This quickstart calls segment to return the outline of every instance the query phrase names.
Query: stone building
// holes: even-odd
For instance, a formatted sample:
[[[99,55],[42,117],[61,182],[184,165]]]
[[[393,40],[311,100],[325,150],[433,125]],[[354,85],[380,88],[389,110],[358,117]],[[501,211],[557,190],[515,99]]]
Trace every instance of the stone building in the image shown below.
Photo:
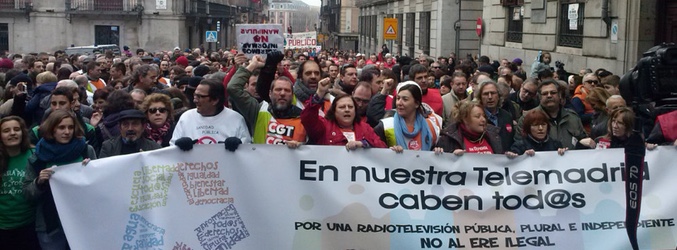
[[[286,28],[291,27],[293,32],[306,32],[315,31],[319,21],[318,22],[319,13],[316,8],[314,8],[302,1],[279,0],[275,0],[270,3],[268,13],[270,23],[282,24],[282,26]]]
[[[323,48],[333,48],[348,51],[348,50],[357,51],[358,49],[358,20],[359,10],[355,5],[357,0],[322,0],[321,11],[320,15],[321,21],[321,34],[324,39],[321,39]]]
[[[464,55],[468,53],[477,54],[479,45],[478,37],[475,32],[477,18],[482,17],[482,0],[357,0],[357,5],[359,9],[359,32],[360,52],[367,53],[379,53],[382,44],[386,44],[394,54],[416,56],[424,54],[436,57],[441,56],[448,56],[452,51],[458,55]],[[394,18],[398,20],[397,27],[397,40],[384,40],[383,36],[384,30],[388,28],[383,25],[383,18]]]
[[[234,45],[233,32],[235,24],[257,22],[266,17],[260,14],[263,5],[247,0],[0,0],[0,51],[7,50],[14,53],[47,52],[62,50],[71,45],[78,46],[101,44],[116,44],[121,47],[126,45],[133,49],[142,48],[150,51],[161,50],[170,50],[178,46],[182,48],[193,47],[202,47],[206,49],[215,49]],[[219,30],[217,43],[205,43],[205,33],[209,30]]]
[[[520,58],[524,61],[525,68],[530,68],[539,51],[549,51],[552,55],[551,67],[555,66],[555,61],[560,61],[565,64],[564,69],[570,72],[576,72],[587,67],[591,69],[604,68],[616,74],[621,75],[633,67],[644,51],[662,42],[673,42],[677,40],[677,2],[666,0],[503,0],[484,0],[485,37],[482,42],[481,52],[494,60]]]

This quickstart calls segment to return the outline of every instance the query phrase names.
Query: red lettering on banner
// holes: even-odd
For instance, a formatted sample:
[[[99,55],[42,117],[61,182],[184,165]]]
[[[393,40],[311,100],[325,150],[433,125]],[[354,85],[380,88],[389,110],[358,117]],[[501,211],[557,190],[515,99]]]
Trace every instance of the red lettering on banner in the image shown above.
[[[316,46],[316,39],[312,38],[308,38],[304,39],[293,39],[289,41],[289,45],[292,46]]]
[[[262,42],[266,43],[270,41],[269,40],[268,36],[261,36],[257,35],[253,37],[253,40],[257,43]]]
[[[240,34],[261,34],[265,35],[272,34],[279,34],[279,30],[277,29],[241,29],[240,32]]]

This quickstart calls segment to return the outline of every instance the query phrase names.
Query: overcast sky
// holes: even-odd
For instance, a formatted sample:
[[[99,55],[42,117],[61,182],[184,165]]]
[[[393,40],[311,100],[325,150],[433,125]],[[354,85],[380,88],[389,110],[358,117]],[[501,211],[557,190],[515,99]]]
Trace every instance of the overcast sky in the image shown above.
[[[301,0],[303,1],[310,5],[320,6],[321,4],[321,0]]]

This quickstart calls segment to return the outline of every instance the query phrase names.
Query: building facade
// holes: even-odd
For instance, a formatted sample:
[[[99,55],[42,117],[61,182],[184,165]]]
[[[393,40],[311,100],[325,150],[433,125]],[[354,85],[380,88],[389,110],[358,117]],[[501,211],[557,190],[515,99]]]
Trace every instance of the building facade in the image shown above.
[[[268,13],[270,23],[281,24],[286,28],[291,27],[293,32],[306,32],[315,31],[318,24],[319,13],[316,9],[302,1],[279,0],[275,0],[270,3]]]
[[[360,51],[364,53],[379,53],[382,45],[386,44],[392,53],[399,55],[417,56],[421,54],[433,56],[448,56],[452,51],[458,55],[477,54],[479,46],[479,39],[475,32],[477,18],[482,17],[482,0],[358,0],[356,5],[360,8],[359,23],[360,28],[359,35]],[[393,40],[385,40],[383,34],[389,27],[384,27],[383,18],[394,18],[398,20],[397,27],[393,27],[397,32],[397,38]]]
[[[570,72],[577,72],[581,69],[589,68],[593,70],[600,68],[604,68],[616,74],[621,75],[633,67],[643,52],[662,42],[673,42],[677,40],[677,2],[665,0],[541,0],[484,0],[484,19],[486,23],[486,35],[482,42],[481,53],[493,59],[511,58],[522,58],[527,69],[533,63],[539,51],[549,51],[552,57],[551,67],[555,66],[555,60],[565,64],[564,69]]]
[[[133,49],[142,48],[150,51],[161,50],[170,50],[177,46],[182,48],[193,47],[201,47],[214,50],[234,45],[234,24],[256,22],[266,17],[254,13],[259,13],[263,5],[249,0],[37,0],[0,0],[0,51],[9,51],[13,53],[50,52],[64,49],[72,45],[79,46],[102,44],[116,44],[121,47],[126,45]],[[205,43],[205,33],[209,30],[218,30],[218,43]]]
[[[358,51],[358,34],[359,26],[358,22],[359,10],[356,6],[356,0],[322,0],[321,12],[320,16],[321,20],[321,41],[323,48],[332,48],[346,51],[350,50],[354,51]]]

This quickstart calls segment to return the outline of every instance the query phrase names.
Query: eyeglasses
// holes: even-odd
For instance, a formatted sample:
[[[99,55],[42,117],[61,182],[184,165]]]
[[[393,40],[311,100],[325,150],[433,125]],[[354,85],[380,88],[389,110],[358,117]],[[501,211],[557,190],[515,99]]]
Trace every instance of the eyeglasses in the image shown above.
[[[587,81],[583,81],[590,84],[595,85],[599,84],[599,81],[595,80],[585,80]]]
[[[432,66],[433,69],[439,69],[442,67],[438,66]]]
[[[199,99],[211,97],[208,95],[203,95],[195,93],[193,94],[194,96],[195,97]]]
[[[370,100],[371,99],[365,99],[354,97],[353,97],[355,101],[363,104],[369,104]]]
[[[159,113],[157,112],[162,113],[166,113],[168,111],[167,108],[163,107],[161,108],[152,108],[148,109],[148,112],[152,114]]]
[[[521,88],[521,92],[522,92],[529,96],[535,96],[536,94],[536,92],[532,92],[524,88]]]
[[[550,91],[548,92],[543,92],[539,93],[543,96],[546,96],[551,95],[556,96],[558,93],[558,91]]]

